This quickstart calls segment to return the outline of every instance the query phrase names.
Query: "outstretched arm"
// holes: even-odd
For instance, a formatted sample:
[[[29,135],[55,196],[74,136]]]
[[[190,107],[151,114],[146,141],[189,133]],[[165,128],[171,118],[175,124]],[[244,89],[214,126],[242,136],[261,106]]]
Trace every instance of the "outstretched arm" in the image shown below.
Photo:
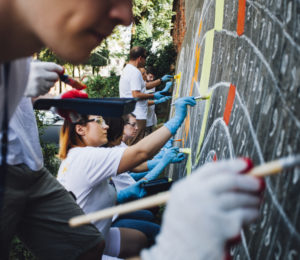
[[[133,168],[152,157],[155,155],[170,138],[173,134],[174,135],[183,122],[186,116],[187,110],[187,105],[194,106],[196,102],[193,97],[187,97],[178,99],[175,103],[175,116],[166,123],[165,125],[143,139],[136,144],[127,148],[124,152],[119,165],[117,173],[121,173],[129,170]]]

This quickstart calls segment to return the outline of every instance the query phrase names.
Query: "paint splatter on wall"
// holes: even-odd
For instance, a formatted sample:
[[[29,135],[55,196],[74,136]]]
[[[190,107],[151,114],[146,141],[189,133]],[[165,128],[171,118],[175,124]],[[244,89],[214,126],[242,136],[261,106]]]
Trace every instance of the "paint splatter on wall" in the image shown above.
[[[185,164],[171,166],[168,175],[174,179],[180,178],[190,173],[192,169],[211,161],[242,156],[251,157],[256,165],[286,155],[300,152],[300,2],[291,0],[256,0],[217,0],[195,1],[190,0],[185,2],[187,7],[187,31],[181,51],[178,56],[176,85],[173,90],[173,102],[179,97],[188,96],[211,95],[210,99],[197,102],[196,107],[189,109],[187,119],[176,135],[176,139],[183,139],[179,146],[187,149],[187,159]],[[300,169],[299,167],[280,175],[266,178],[267,186],[259,220],[242,232],[242,243],[230,251],[236,259],[300,259],[300,204],[299,200],[300,180]]]

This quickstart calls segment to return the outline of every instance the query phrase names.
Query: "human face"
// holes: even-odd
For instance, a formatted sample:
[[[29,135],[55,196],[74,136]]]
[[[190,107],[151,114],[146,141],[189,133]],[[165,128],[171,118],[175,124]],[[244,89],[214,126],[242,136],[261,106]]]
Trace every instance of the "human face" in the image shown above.
[[[46,46],[53,50],[59,56],[63,59],[74,63],[78,63],[86,60],[93,49],[100,44],[103,39],[110,35],[115,26],[119,24],[128,25],[132,22],[132,0],[38,0],[27,0],[25,1],[18,1],[23,15],[24,14],[28,29]]]
[[[129,121],[125,123],[124,130],[124,136],[126,139],[130,139],[136,136],[138,128],[137,126],[136,119],[135,117],[131,116],[129,116]]]
[[[108,142],[107,137],[107,131],[109,127],[101,116],[89,116],[89,120],[88,120],[86,125],[83,127],[82,131],[85,131],[81,134],[84,141],[87,146],[91,146],[98,147],[103,145],[107,143]]]
[[[150,82],[154,80],[154,75],[152,73],[148,73],[147,76],[147,81]]]

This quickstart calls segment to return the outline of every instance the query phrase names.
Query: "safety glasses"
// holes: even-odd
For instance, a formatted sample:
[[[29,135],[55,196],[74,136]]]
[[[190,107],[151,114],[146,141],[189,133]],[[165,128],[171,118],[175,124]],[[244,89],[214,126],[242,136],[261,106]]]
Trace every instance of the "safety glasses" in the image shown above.
[[[86,121],[87,123],[90,122],[95,122],[97,123],[102,127],[108,126],[107,125],[104,119],[102,118],[104,117],[99,117],[91,119],[90,119]]]

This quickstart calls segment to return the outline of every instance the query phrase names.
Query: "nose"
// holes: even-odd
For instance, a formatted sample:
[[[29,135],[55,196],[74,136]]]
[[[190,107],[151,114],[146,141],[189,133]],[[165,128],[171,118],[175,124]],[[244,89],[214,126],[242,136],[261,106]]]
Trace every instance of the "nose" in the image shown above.
[[[123,25],[128,26],[130,25],[133,19],[132,8],[132,0],[117,0],[112,7],[109,13],[109,15],[111,19],[115,19],[120,21],[119,23]]]
[[[106,130],[110,128],[109,127],[106,123],[102,123],[102,128]]]

